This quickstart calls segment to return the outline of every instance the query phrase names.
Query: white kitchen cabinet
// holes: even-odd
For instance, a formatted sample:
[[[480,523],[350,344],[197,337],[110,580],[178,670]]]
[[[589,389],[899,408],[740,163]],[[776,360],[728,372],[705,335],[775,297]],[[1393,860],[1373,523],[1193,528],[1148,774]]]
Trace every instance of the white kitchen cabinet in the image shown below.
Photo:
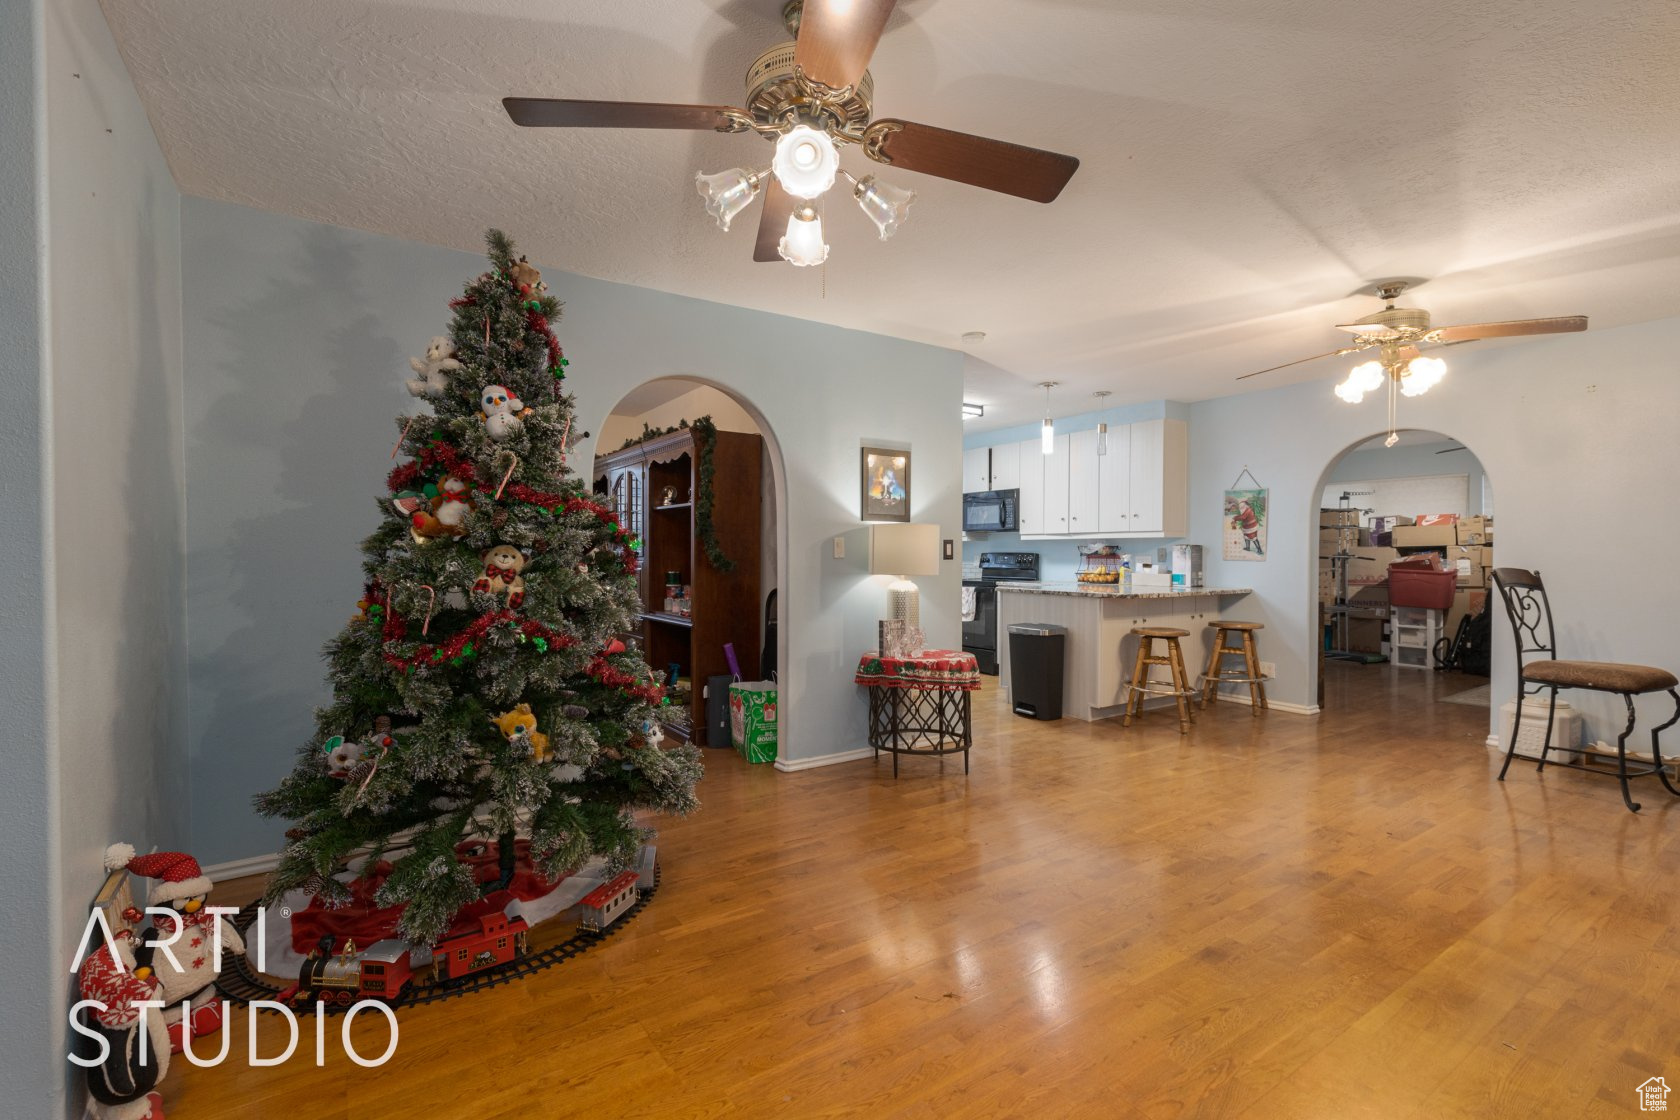
[[[1131,507],[1130,498],[1131,466],[1130,462],[1131,424],[1113,424],[1107,434],[1106,453],[1099,457],[1098,482],[1098,532],[1105,534],[1117,534],[1129,531]]]
[[[1019,475],[1018,531],[1023,535],[1038,535],[1056,531],[1046,527],[1045,512],[1045,460],[1049,457],[1042,455],[1040,440],[1034,439],[1016,444]]]
[[[963,454],[962,488],[964,493],[986,491],[994,488],[990,482],[990,448],[981,447],[966,449]]]
[[[1100,531],[1099,506],[1099,457],[1097,453],[1097,433],[1095,429],[1085,429],[1068,434],[1068,533],[1088,534]]]
[[[1181,537],[1188,531],[1188,441],[1187,424],[1181,420],[1163,419],[1130,424],[1129,479],[1130,507],[1127,518],[1127,533],[1156,537]]]
[[[1010,444],[991,448],[991,462],[990,489],[995,490],[1017,489],[1020,485],[1020,444]]]
[[[1045,456],[1041,455],[1044,460],[1044,511],[1043,522],[1048,533],[1069,534],[1069,489],[1070,435],[1065,434],[1054,437],[1052,454]]]
[[[1155,538],[1183,537],[1188,531],[1188,427],[1185,421],[1167,419],[1110,425],[1106,455],[1096,456],[1094,429],[1057,437],[1058,454],[1042,456],[1037,439],[1018,445],[1023,479],[1021,533],[1025,536],[1053,536]],[[1030,462],[1033,469],[1043,466],[1043,477],[1026,480]]]

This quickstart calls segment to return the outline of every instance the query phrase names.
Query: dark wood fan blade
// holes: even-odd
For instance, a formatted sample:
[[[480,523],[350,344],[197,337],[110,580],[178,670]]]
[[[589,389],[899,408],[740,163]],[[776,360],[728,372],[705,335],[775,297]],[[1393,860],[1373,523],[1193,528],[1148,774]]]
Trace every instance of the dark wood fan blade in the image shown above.
[[[780,240],[786,232],[788,221],[798,200],[782,188],[778,180],[772,174],[769,178],[763,193],[763,207],[753,259],[758,262],[778,262],[782,260],[778,250]]]
[[[1561,317],[1452,326],[1437,328],[1430,335],[1440,342],[1463,342],[1477,339],[1558,333],[1577,332],[1587,329],[1588,321],[1586,316]]]
[[[870,125],[870,134],[885,134],[878,144],[865,144],[866,154],[891,166],[920,172],[1043,203],[1053,202],[1079,166],[1078,158],[926,125],[889,119]]]
[[[504,107],[515,124],[527,127],[645,128],[707,130],[727,129],[729,121],[722,106],[508,97],[503,99]]]
[[[834,88],[855,85],[863,75],[895,4],[895,0],[805,0],[799,24],[795,61],[808,77]]]
[[[1340,349],[1322,354],[1312,356],[1240,376],[1236,380],[1242,380],[1324,358],[1355,353],[1371,348],[1367,346],[1355,346]]]

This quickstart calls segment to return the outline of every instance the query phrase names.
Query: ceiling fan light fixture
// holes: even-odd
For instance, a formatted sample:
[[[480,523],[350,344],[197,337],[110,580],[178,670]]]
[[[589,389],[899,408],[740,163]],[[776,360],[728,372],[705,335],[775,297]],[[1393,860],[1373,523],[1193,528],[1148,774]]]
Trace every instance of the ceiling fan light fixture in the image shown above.
[[[881,241],[890,238],[907,218],[907,210],[916,197],[916,192],[879,181],[876,176],[870,175],[857,182],[853,190],[853,195],[862,211],[876,225]]]
[[[839,152],[827,133],[805,124],[799,124],[783,134],[777,142],[771,168],[784,190],[797,198],[816,199],[832,186],[839,168]]]
[[[1401,380],[1400,390],[1403,395],[1410,397],[1420,396],[1442,380],[1447,372],[1446,362],[1438,358],[1422,356],[1410,360],[1405,374]]]
[[[695,179],[698,192],[704,200],[707,213],[715,219],[720,228],[727,233],[733,218],[753,200],[762,185],[762,174],[743,168],[736,168],[710,175],[697,172]]]
[[[778,252],[781,257],[797,267],[808,267],[823,264],[829,253],[829,246],[824,242],[821,219],[812,206],[797,207],[790,215],[786,232],[778,245]]]

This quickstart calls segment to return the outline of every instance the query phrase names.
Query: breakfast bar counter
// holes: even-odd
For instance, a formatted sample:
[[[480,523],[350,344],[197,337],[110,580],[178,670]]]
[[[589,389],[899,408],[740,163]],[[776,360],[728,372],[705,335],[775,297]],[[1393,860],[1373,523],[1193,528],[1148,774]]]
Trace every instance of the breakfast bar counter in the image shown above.
[[[1136,626],[1172,626],[1191,632],[1183,641],[1184,656],[1193,676],[1206,661],[1209,639],[1203,635],[1207,622],[1217,619],[1231,603],[1253,592],[1246,588],[1200,588],[1176,591],[1166,588],[1123,589],[1114,585],[1067,582],[999,582],[997,592],[999,681],[1007,688],[1011,679],[1008,628],[1013,623],[1049,623],[1067,629],[1063,715],[1089,721],[1122,714],[1125,690],[1136,653],[1137,641],[1129,632]]]

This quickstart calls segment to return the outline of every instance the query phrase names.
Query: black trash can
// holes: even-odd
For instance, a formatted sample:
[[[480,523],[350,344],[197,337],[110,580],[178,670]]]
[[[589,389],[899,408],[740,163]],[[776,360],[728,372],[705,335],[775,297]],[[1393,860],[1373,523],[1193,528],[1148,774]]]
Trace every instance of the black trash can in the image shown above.
[[[1064,666],[1066,638],[1066,627],[1042,623],[1021,623],[1008,625],[1010,664],[1010,685],[1013,713],[1037,720],[1060,720],[1063,716]]]

